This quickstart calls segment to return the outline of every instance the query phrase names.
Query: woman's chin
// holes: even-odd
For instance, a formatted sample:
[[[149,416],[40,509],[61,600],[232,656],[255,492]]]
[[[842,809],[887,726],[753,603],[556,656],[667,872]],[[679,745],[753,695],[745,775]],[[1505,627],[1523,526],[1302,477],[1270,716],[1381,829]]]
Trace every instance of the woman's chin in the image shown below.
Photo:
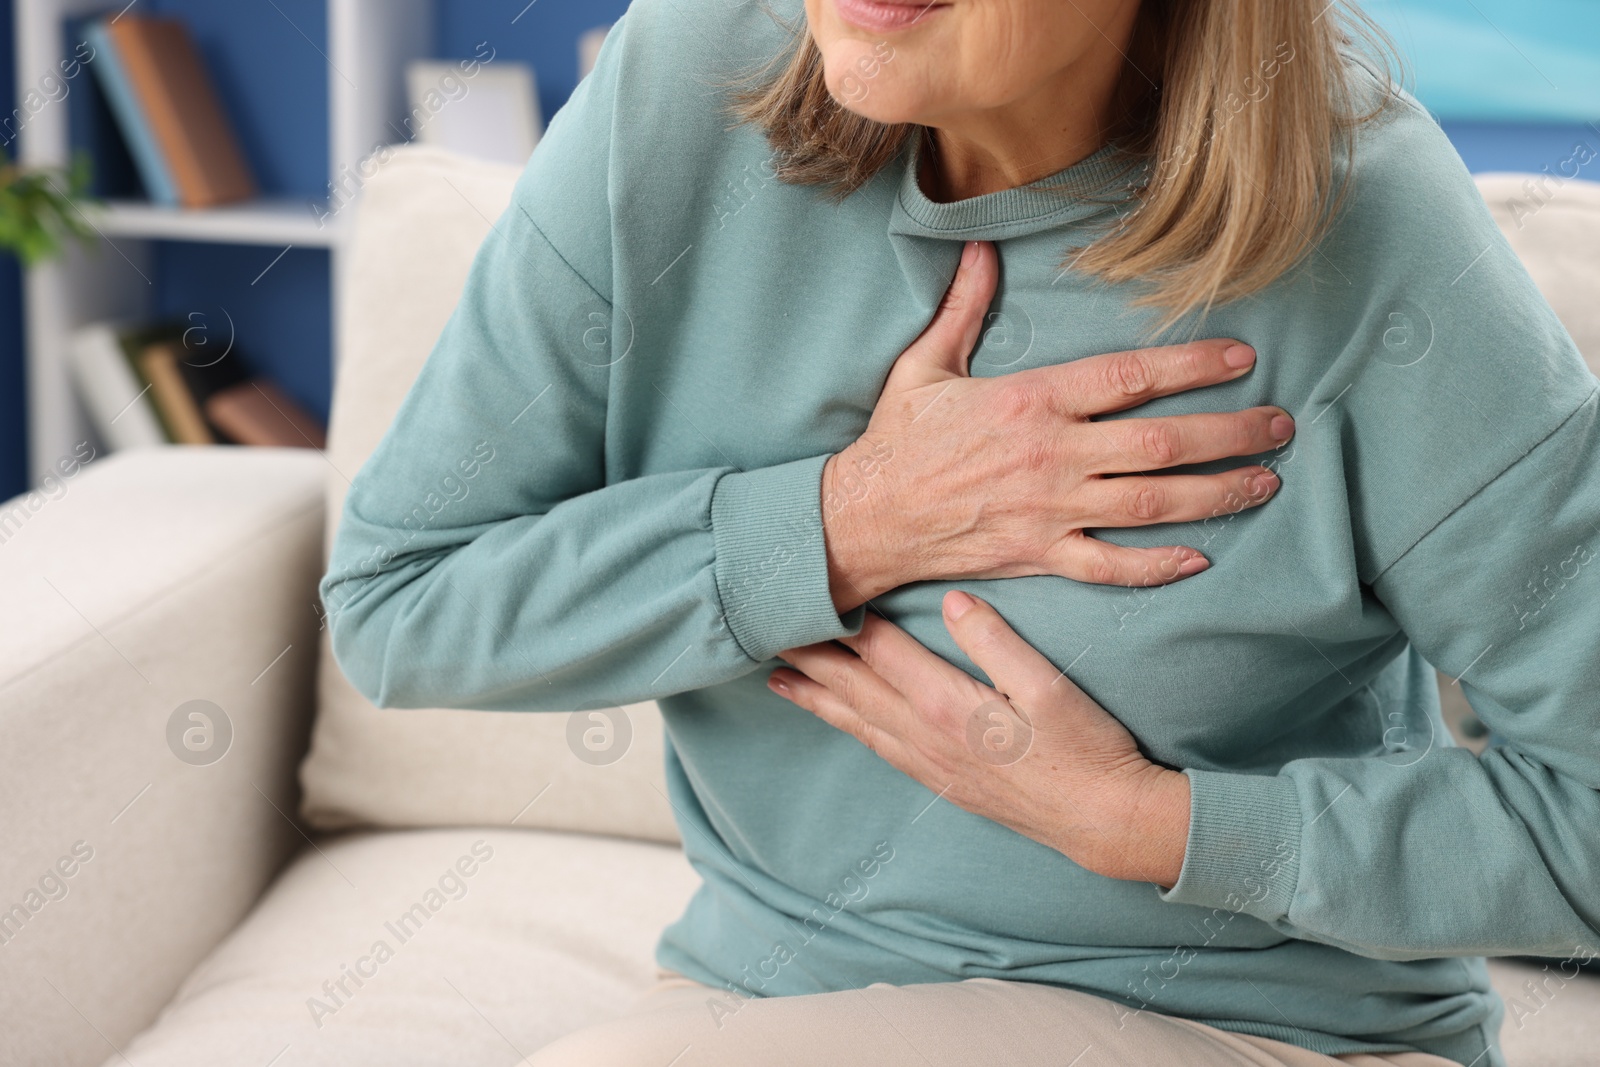
[[[876,107],[862,102],[843,99],[836,95],[835,99],[844,109],[869,120],[886,125],[897,125],[907,123],[916,123],[917,119],[910,114],[898,109]]]
[[[901,92],[889,84],[869,84],[864,89],[860,81],[847,77],[836,81],[830,77],[828,84],[830,95],[842,108],[862,117],[882,124],[920,123],[927,110],[913,94]]]

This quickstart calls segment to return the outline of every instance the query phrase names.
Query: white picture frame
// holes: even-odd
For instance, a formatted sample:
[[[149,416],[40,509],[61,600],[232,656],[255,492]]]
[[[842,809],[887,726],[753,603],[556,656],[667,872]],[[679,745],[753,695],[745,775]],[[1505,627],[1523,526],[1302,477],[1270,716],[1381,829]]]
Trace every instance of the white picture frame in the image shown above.
[[[579,39],[578,44],[580,80],[591,73],[597,61],[599,52],[609,30],[609,24],[593,28],[585,32]]]
[[[534,73],[528,64],[506,61],[471,61],[418,60],[406,64],[406,80],[409,111],[404,130],[415,141],[478,158],[520,166],[526,162],[542,134],[543,126]]]

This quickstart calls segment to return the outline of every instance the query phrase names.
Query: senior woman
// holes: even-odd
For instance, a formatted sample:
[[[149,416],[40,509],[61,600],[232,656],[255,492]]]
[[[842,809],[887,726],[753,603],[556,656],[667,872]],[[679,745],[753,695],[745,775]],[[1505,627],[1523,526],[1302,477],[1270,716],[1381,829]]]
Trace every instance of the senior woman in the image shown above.
[[[1594,957],[1600,909],[1600,617],[1589,607],[1600,516],[1600,432],[1594,379],[1498,232],[1438,126],[1354,47],[1353,19],[1321,0],[806,0],[637,0],[537,151],[395,424],[352,486],[324,589],[338,662],[381,705],[560,711],[660,698],[672,803],[703,886],[659,944],[662,984],[614,1022],[566,1037],[532,1057],[538,1065],[924,1064],[1497,1065],[1502,1007],[1487,983],[1484,954]],[[1479,758],[1449,744],[1429,663],[1449,673],[1504,742]]]

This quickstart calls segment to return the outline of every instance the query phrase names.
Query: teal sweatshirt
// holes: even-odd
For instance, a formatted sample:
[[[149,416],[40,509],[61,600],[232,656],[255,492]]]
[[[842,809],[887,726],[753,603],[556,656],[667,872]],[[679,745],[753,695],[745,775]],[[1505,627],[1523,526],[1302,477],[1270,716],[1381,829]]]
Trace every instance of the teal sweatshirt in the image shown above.
[[[911,152],[842,203],[775,179],[763,135],[728,119],[727,83],[781,50],[787,38],[757,3],[637,0],[541,143],[477,259],[458,306],[388,433],[352,485],[323,587],[337,660],[356,687],[381,706],[570,712],[659,698],[669,741],[667,776],[686,851],[705,883],[658,945],[659,963],[739,995],[778,995],[988,977],[1048,983],[1326,1052],[1421,1049],[1479,1067],[1502,1063],[1495,1036],[1506,1009],[1489,988],[1483,955],[1528,953],[1582,959],[1600,946],[1600,464],[1598,385],[1489,216],[1469,176],[1436,124],[1410,99],[1359,133],[1338,224],[1301,265],[1269,287],[1168,335],[1236,337],[1257,348],[1258,366],[1241,380],[1152,402],[1128,417],[1281,405],[1297,417],[1297,437],[1268,461],[1283,487],[1266,507],[1192,524],[1099,532],[1123,545],[1191,544],[1213,561],[1201,575],[1158,589],[1103,587],[1052,577],[912,584],[872,605],[937,654],[981,677],[944,631],[939,600],[955,584],[981,597],[1192,786],[1192,825],[1180,881],[1170,890],[1091,874],[1049,848],[950,804],[764,686],[777,652],[852,632],[831,604],[819,507],[820,468],[864,429],[893,362],[931,318],[968,239],[998,242],[1002,286],[972,372],[999,375],[1147,344],[1158,313],[1129,307],[1135,292],[1060,267],[1066,254],[1128,211],[1127,172],[1107,149],[1039,184],[940,205],[919,191]],[[1504,743],[1479,757],[1450,744],[1430,664],[1451,675]]]

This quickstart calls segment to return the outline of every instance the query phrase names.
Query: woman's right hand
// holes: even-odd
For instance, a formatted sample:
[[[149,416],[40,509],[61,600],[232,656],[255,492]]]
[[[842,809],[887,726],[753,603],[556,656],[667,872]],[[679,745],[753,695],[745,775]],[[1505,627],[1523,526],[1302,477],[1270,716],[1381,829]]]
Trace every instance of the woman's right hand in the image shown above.
[[[969,242],[950,288],[928,327],[895,362],[867,428],[858,440],[828,461],[823,473],[823,520],[834,604],[842,613],[891,589],[916,581],[1053,574],[1089,583],[1143,586],[1162,584],[1203,571],[1209,562],[1192,547],[1128,548],[1093,539],[1084,530],[1192,521],[1264,504],[1280,484],[1270,469],[1254,465],[1212,475],[1152,475],[1148,471],[1275,450],[1294,434],[1293,420],[1279,407],[1261,407],[1235,412],[1093,422],[1092,417],[1131,408],[1158,397],[1238,378],[1254,367],[1254,351],[1228,338],[1097,356],[992,378],[971,378],[967,369],[998,280],[998,255],[989,242]]]

